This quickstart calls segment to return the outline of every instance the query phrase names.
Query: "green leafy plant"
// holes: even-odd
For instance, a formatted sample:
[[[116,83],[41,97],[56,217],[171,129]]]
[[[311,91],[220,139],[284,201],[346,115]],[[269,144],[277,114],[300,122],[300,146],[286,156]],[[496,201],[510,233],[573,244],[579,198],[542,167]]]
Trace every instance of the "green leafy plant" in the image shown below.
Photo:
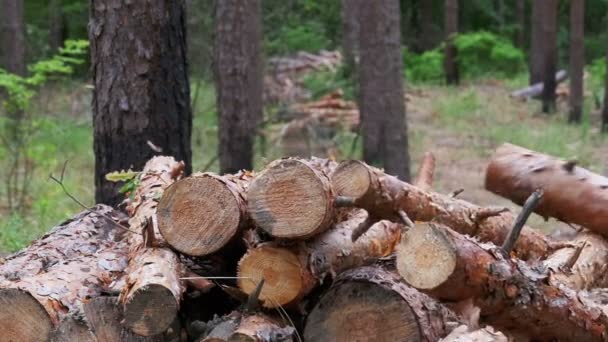
[[[314,21],[309,21],[295,25],[286,25],[280,28],[275,37],[265,41],[265,48],[269,55],[279,55],[302,51],[316,52],[322,49],[326,49],[330,46],[330,42],[326,37],[323,27],[318,23]]]
[[[404,61],[406,78],[408,81],[419,82],[438,83],[443,81],[443,52],[438,48],[419,54],[414,54],[405,49],[404,56]]]
[[[467,77],[478,77],[489,73],[504,77],[508,77],[516,74],[525,68],[525,57],[523,52],[515,47],[510,41],[505,38],[486,31],[481,31],[456,35],[454,42],[458,51],[458,59],[462,73]]]

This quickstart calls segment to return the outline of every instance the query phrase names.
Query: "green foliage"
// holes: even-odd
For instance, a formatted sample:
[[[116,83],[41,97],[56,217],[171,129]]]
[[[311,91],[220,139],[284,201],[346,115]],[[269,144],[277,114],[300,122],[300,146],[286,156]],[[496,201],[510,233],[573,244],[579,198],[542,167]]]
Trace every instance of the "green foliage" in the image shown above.
[[[595,59],[586,69],[590,77],[587,79],[588,87],[591,91],[594,99],[597,105],[601,104],[604,101],[602,100],[604,89],[605,84],[606,68],[606,59],[603,57]]]
[[[350,100],[354,99],[354,89],[352,80],[347,77],[346,73],[342,70],[336,71],[325,71],[312,73],[304,77],[303,82],[304,87],[310,91],[312,98],[317,98],[339,88],[343,90],[344,94],[344,98]]]
[[[413,82],[420,82],[439,83],[443,81],[443,52],[437,48],[433,50],[427,51],[421,54],[415,54],[406,50],[404,53],[404,60],[406,79]]]
[[[525,68],[525,58],[523,52],[515,47],[509,40],[492,33],[486,31],[458,34],[454,41],[458,51],[458,61],[462,72],[465,77],[476,77],[491,73],[500,76],[512,76]]]
[[[265,48],[268,54],[273,55],[282,55],[299,51],[306,51],[315,52],[329,47],[330,43],[323,31],[323,27],[317,22],[313,21],[298,23],[298,25],[286,25],[280,28],[274,39],[267,39],[265,43]]]

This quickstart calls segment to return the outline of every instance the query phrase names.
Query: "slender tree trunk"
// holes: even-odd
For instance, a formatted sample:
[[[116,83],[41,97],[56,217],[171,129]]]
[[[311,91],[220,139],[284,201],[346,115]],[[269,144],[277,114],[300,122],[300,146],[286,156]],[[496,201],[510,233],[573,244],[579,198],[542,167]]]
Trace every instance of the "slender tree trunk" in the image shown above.
[[[531,34],[530,57],[530,73],[529,84],[532,85],[543,81],[544,69],[543,44],[543,19],[546,15],[543,11],[543,1],[532,1],[531,22]]]
[[[458,15],[459,11],[458,6],[458,0],[446,0],[445,5],[445,41],[446,39],[444,62],[444,70],[447,84],[459,84],[459,71],[457,59],[457,50],[453,42],[454,37],[458,32]]]
[[[262,120],[262,70],[260,46],[261,34],[261,5],[259,0],[225,0],[216,2],[215,21],[214,68],[217,93],[217,103],[219,118],[219,158],[221,173],[233,173],[243,169],[252,169],[253,163],[253,148],[257,126]]]
[[[20,75],[24,75],[26,71],[25,58],[25,34],[24,17],[23,0],[0,0],[0,67],[8,71]]]
[[[607,68],[605,76],[604,100],[602,111],[602,118],[601,131],[605,133],[608,132],[608,68]],[[606,62],[608,66],[608,50],[607,48],[606,55]]]
[[[119,185],[107,181],[104,176],[111,171],[132,168],[140,171],[148,159],[157,154],[170,155],[185,163],[188,174],[191,168],[191,151],[190,142],[192,123],[186,53],[186,38],[183,0],[172,1],[136,2],[129,5],[121,1],[101,0],[91,0],[90,9],[89,37],[91,44],[93,78],[95,89],[93,97],[93,111],[96,199],[97,203],[118,204],[122,199],[118,192]]]
[[[585,0],[570,1],[570,66],[569,70],[570,76],[570,109],[569,122],[580,122],[582,118],[583,94],[584,51],[584,14]]]
[[[555,91],[557,86],[555,76],[557,60],[557,13],[559,1],[557,0],[544,0],[543,5],[543,48],[544,80],[542,104],[542,111],[545,113],[551,113],[555,111],[556,107],[556,98]]]
[[[49,13],[50,28],[49,29],[49,46],[51,53],[56,53],[61,46],[62,48],[66,35],[64,21],[61,5],[61,0],[50,0],[48,9]]]
[[[410,165],[402,79],[402,64],[400,30],[400,13],[398,0],[379,0],[377,1],[364,1],[361,7],[360,37],[361,59],[359,71],[359,82],[360,88],[359,101],[361,113],[361,122],[363,141],[363,157],[367,162],[377,165],[383,165],[387,172],[396,175],[404,180],[410,180]]]
[[[420,27],[418,42],[420,52],[422,52],[433,49],[437,44],[434,18],[433,11],[434,10],[433,1],[429,0],[421,0],[418,4],[419,17]]]
[[[525,43],[526,15],[525,17],[526,1],[524,0],[516,0],[516,6],[515,13],[517,25],[516,45],[520,50],[525,50]]]
[[[355,71],[359,55],[359,43],[358,41],[360,24],[359,23],[361,0],[342,0],[342,46],[344,57],[345,65],[350,72]]]

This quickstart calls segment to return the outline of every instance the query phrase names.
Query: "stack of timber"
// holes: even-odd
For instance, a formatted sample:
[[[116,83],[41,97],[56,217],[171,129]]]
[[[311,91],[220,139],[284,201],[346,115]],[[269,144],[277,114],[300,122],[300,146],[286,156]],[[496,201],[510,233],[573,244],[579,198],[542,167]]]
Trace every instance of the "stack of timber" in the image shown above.
[[[497,150],[487,169],[486,188],[523,206],[519,214],[502,207],[485,207],[433,191],[435,160],[431,152],[424,155],[415,181],[410,184],[360,161],[285,158],[273,161],[258,172],[245,171],[223,175],[208,173],[183,174],[184,165],[170,157],[154,157],[137,176],[138,187],[126,203],[126,214],[100,204],[59,225],[25,249],[0,261],[0,341],[492,341],[608,341],[608,279],[606,268],[608,261],[608,180],[580,167],[573,161],[564,161],[506,143]],[[569,241],[557,241],[524,224],[532,212],[582,227]]]

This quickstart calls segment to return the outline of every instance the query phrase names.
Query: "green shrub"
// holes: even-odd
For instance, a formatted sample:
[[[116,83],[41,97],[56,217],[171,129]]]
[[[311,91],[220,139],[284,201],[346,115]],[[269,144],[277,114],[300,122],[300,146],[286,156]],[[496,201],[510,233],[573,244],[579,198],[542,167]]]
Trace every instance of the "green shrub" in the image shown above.
[[[316,52],[322,49],[330,48],[330,40],[326,36],[323,28],[320,23],[313,21],[309,21],[295,25],[286,25],[280,28],[276,36],[265,41],[265,50],[268,55],[282,55],[299,51],[303,51]]]
[[[462,74],[466,77],[478,77],[487,74],[493,74],[504,77],[508,77],[518,73],[525,68],[525,60],[524,53],[515,47],[509,40],[486,31],[481,31],[463,34],[459,34],[455,39],[455,44],[458,50],[458,59]]]
[[[413,82],[422,82],[437,83],[443,81],[443,52],[438,48],[419,54],[414,54],[406,50],[404,53],[404,60],[406,79]]]
[[[602,101],[606,71],[606,61],[604,57],[593,60],[586,68],[589,75],[588,81],[588,87],[591,91],[597,107],[604,101]]]

